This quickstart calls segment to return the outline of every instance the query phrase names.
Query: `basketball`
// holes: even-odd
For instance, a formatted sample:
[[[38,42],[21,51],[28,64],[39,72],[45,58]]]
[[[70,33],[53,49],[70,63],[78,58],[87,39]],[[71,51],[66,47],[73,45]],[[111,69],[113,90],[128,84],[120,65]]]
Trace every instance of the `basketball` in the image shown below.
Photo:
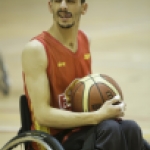
[[[121,100],[123,100],[123,96],[122,91],[118,84],[113,78],[108,76],[109,75],[101,74],[91,74],[87,76],[77,80],[73,83],[70,84],[66,91],[66,98],[69,99],[70,103],[71,103],[72,111],[79,112],[86,112],[95,111],[101,107],[105,101],[106,101],[113,98],[115,96],[119,96]]]

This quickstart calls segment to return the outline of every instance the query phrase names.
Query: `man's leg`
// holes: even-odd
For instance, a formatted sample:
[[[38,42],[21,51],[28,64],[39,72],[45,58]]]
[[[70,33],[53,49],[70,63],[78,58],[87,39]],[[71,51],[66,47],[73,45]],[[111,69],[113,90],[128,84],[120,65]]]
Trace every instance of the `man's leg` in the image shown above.
[[[144,149],[144,145],[142,133],[140,128],[136,122],[129,120],[123,120],[120,125],[121,125],[121,127],[124,133],[125,137],[128,147],[129,150],[147,150],[145,149]]]
[[[150,143],[149,143],[144,139],[143,138],[144,142],[144,150],[150,150]]]
[[[143,140],[141,135],[141,131],[137,124],[135,122],[131,121],[122,121],[122,124],[121,124],[114,120],[107,120],[102,122],[101,123],[94,127],[94,130],[93,129],[93,127],[85,127],[81,130],[78,132],[72,133],[66,141],[62,144],[65,150],[71,150],[69,149],[76,150],[122,150],[150,150],[148,149],[140,149],[143,148]],[[60,135],[59,133],[58,137],[55,137],[61,142],[62,137],[64,137],[64,135]],[[91,135],[93,133],[93,134],[90,138],[90,140],[87,140],[89,136],[89,130]],[[93,145],[94,142],[94,147]]]
[[[95,132],[94,134],[95,127],[93,126],[86,126],[88,127],[84,127],[79,130],[80,131],[74,132],[69,132],[64,134],[63,132],[59,134],[56,136],[55,136],[59,141],[61,143],[65,150],[93,150],[94,141],[95,141],[93,137],[95,136]],[[64,142],[63,138],[64,139],[63,137],[66,137],[67,135],[68,137]],[[90,135],[90,138],[87,142],[87,140],[89,137]],[[86,144],[85,142],[86,140]]]
[[[113,120],[108,120],[104,121],[97,125],[96,133],[95,150],[128,150],[127,145],[123,131],[121,129],[120,125],[117,121]],[[136,150],[138,150],[137,148]]]
[[[93,127],[86,127],[81,130],[70,135],[68,139],[62,144],[65,150],[87,150],[128,150],[127,148],[125,136],[118,122],[114,120],[108,120],[101,122],[101,123],[94,127],[94,130],[93,129]],[[93,131],[91,134],[92,135],[87,134],[90,132],[88,131]],[[89,141],[89,136],[91,136]],[[58,137],[57,138],[58,140]]]

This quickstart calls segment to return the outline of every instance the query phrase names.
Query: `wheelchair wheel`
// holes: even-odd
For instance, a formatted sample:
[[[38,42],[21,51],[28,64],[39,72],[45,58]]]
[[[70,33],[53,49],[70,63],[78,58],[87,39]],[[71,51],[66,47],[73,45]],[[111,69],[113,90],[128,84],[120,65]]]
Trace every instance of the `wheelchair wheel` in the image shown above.
[[[27,142],[35,142],[39,144],[45,148],[45,150],[64,150],[60,143],[52,136],[44,132],[38,131],[32,130],[34,131],[29,131],[22,133],[18,135],[13,138],[3,146],[1,150],[10,150],[14,149],[20,145]]]

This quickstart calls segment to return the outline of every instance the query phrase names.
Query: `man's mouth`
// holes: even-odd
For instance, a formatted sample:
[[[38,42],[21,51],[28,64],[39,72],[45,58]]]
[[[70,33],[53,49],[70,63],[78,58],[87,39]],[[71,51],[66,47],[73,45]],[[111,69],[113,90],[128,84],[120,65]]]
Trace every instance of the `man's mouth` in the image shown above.
[[[58,13],[57,13],[60,18],[71,18],[72,17],[72,13],[65,11],[58,11]]]

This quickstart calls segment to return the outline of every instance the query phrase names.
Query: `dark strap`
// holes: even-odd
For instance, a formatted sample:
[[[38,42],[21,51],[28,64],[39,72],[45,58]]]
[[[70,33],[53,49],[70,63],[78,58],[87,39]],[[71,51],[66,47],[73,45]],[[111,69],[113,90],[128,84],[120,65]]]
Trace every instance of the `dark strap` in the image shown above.
[[[23,95],[21,96],[20,97],[19,105],[20,111],[20,115],[21,125],[22,125],[18,133],[18,134],[23,133],[27,131],[31,130],[31,126],[32,122],[31,121],[31,117],[30,110],[28,106],[28,102],[26,97],[27,96]],[[32,150],[32,147],[31,142],[26,142],[25,144],[24,142],[25,150]]]

